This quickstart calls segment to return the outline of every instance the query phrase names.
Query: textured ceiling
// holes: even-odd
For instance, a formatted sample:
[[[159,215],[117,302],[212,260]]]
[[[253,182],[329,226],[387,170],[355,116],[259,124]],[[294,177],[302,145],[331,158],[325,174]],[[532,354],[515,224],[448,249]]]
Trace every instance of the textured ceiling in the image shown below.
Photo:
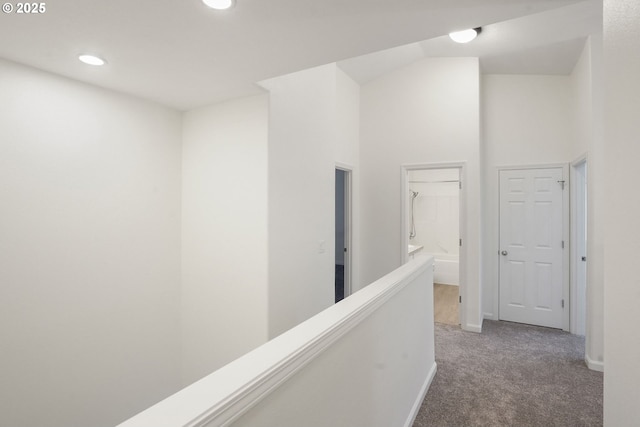
[[[417,46],[424,56],[441,49],[437,37],[459,28],[495,25],[496,30],[502,28],[499,23],[577,3],[577,0],[350,0],[239,0],[235,8],[225,13],[208,9],[198,0],[55,0],[48,3],[44,14],[20,15],[13,13],[0,15],[0,57],[64,76],[148,99],[182,110],[258,92],[255,82],[311,67],[388,49],[409,44],[424,41]],[[109,65],[100,68],[90,67],[77,61],[77,55],[83,52],[95,52],[106,58]],[[506,47],[498,52],[485,53],[487,66],[510,61],[503,58]],[[542,46],[522,41],[517,62],[526,62],[526,51],[533,53]],[[564,55],[571,50],[570,39],[564,38],[547,42]],[[521,37],[527,41],[536,34],[526,34]],[[397,62],[387,64],[387,68],[397,66]]]

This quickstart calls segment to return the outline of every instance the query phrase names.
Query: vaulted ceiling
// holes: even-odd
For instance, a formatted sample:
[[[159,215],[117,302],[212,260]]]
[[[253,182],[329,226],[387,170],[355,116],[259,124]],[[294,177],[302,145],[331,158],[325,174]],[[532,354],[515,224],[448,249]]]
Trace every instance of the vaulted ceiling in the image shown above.
[[[489,74],[529,74],[566,75],[571,73],[581,53],[587,36],[602,32],[602,2],[598,0],[591,0],[482,26],[482,31],[477,39],[467,44],[459,44],[454,42],[446,35],[345,60],[339,62],[340,67],[360,83],[365,83],[392,70],[427,57],[480,57],[481,72]]]
[[[74,79],[152,100],[178,109],[185,110],[260,91],[255,82],[319,65],[335,62],[361,83],[394,68],[427,56],[480,56],[484,72],[563,74],[573,66],[586,36],[599,32],[602,20],[600,0],[285,0],[237,0],[237,5],[229,11],[215,11],[204,6],[200,0],[54,0],[46,3],[46,12],[38,14],[3,13],[0,17],[0,57]],[[451,30],[483,26],[483,34],[469,46],[454,45],[444,36]],[[76,57],[83,52],[97,53],[108,61],[108,65],[97,68],[80,63]]]

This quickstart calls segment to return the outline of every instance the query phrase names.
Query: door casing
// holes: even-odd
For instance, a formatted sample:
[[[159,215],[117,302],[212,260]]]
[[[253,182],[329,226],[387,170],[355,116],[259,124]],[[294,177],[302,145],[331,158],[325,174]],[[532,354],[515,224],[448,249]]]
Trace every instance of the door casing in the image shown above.
[[[587,284],[586,265],[589,261],[589,255],[587,251],[587,208],[586,203],[588,179],[588,164],[586,154],[573,161],[571,165],[571,273],[571,334],[586,335],[586,290]],[[582,256],[586,256],[586,262],[582,260]]]
[[[344,172],[344,199],[345,197],[344,209],[345,219],[344,224],[345,228],[344,243],[346,250],[344,256],[344,298],[348,297],[352,293],[353,265],[353,247],[352,242],[353,238],[352,234],[353,224],[353,168],[348,165],[336,162],[335,169]]]

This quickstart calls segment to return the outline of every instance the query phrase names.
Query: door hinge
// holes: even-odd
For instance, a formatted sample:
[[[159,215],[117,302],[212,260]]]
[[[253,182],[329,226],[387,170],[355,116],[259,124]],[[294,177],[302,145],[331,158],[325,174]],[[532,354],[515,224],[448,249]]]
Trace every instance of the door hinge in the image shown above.
[[[565,242],[564,240],[561,242],[561,246],[563,250],[565,247]]]
[[[561,301],[561,307],[564,308],[565,306],[565,301],[563,298]]]
[[[463,243],[462,244],[462,240],[460,237],[459,242],[459,246],[462,247]]]
[[[460,295],[459,297],[459,303],[463,302],[462,301],[462,299]]]
[[[563,191],[565,187],[565,180],[558,180],[560,181],[556,181],[561,184],[561,187]]]
[[[459,181],[459,188],[461,191],[462,187],[462,181]]]

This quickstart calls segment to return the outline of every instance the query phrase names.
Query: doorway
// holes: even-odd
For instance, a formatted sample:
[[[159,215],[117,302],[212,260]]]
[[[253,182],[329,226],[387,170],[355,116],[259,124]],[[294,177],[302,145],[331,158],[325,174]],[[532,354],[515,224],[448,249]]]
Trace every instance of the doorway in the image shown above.
[[[334,284],[335,302],[337,303],[351,294],[351,217],[352,171],[338,166],[335,170],[335,273]]]
[[[403,192],[405,211],[405,218],[403,230],[403,238],[406,244],[403,249],[403,258],[406,261],[424,252],[434,257],[434,320],[438,323],[460,325],[462,316],[462,298],[461,251],[462,235],[461,231],[462,217],[462,165],[417,165],[410,167],[404,167],[405,188]]]
[[[568,329],[568,315],[567,269],[568,240],[566,236],[567,210],[565,192],[566,167],[533,167],[522,169],[504,169],[499,171],[499,319],[561,329]]]

